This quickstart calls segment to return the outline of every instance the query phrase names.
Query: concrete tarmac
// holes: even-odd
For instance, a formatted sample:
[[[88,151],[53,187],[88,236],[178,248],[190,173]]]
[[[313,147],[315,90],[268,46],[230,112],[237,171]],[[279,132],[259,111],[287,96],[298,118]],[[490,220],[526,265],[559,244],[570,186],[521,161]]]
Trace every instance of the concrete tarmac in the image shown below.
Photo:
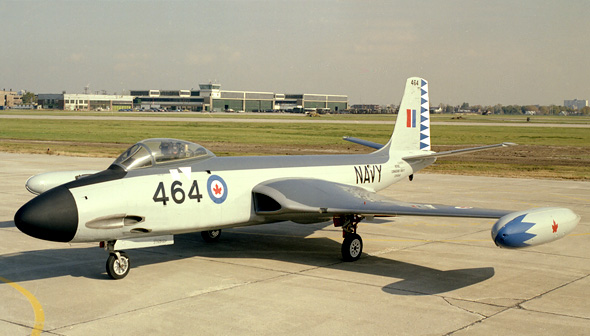
[[[175,245],[127,251],[133,268],[124,280],[109,280],[105,270],[107,253],[94,244],[68,244],[43,241],[25,235],[14,226],[13,217],[19,207],[33,197],[23,186],[29,176],[46,171],[106,168],[112,160],[106,159],[0,153],[0,335],[31,335],[35,326],[48,335],[135,335],[158,334],[183,335],[230,335],[243,334],[266,335],[385,335],[479,335],[502,334],[537,335],[586,335],[590,329],[590,183],[586,182],[416,174],[414,181],[395,184],[380,193],[395,199],[516,210],[547,206],[569,207],[582,216],[581,224],[568,237],[548,244],[521,250],[499,249],[489,237],[493,220],[416,217],[381,218],[361,223],[359,230],[364,242],[364,254],[358,262],[346,263],[340,260],[341,231],[328,223],[309,225],[283,223],[225,230],[217,244],[205,244],[198,233],[175,236]]]

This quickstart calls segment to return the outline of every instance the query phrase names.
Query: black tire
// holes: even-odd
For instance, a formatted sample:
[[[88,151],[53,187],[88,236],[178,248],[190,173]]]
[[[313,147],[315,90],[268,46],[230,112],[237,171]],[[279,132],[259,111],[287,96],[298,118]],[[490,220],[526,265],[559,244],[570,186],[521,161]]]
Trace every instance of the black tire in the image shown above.
[[[130,262],[129,258],[125,252],[119,252],[121,257],[122,262],[120,263],[118,257],[113,253],[111,253],[108,258],[106,264],[106,270],[108,275],[113,279],[117,280],[126,277],[130,270]]]
[[[202,237],[205,242],[209,243],[213,243],[218,241],[220,237],[221,233],[221,230],[211,230],[209,231],[202,231],[201,234]]]
[[[353,233],[346,234],[346,236],[342,244],[341,252],[343,260],[347,262],[350,262],[358,260],[362,254],[363,244],[361,237],[357,234]]]

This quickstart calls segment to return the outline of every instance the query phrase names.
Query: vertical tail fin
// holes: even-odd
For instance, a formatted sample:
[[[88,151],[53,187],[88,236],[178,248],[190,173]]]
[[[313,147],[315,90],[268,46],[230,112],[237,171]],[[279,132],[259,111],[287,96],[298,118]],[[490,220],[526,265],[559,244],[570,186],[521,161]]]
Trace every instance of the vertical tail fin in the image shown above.
[[[431,151],[430,140],[430,124],[429,107],[428,82],[421,78],[413,77],[407,79],[404,94],[402,99],[393,133],[389,143],[389,151],[408,151],[418,150]]]

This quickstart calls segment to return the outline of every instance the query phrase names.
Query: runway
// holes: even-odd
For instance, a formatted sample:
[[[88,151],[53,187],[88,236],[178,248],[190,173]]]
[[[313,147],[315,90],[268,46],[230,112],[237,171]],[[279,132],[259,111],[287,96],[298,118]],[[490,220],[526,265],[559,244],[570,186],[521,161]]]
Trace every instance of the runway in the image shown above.
[[[497,178],[426,174],[417,174],[412,182],[404,181],[379,193],[392,198],[413,201],[516,210],[547,206],[569,207],[582,216],[581,222],[571,235],[555,242],[522,250],[497,249],[490,237],[491,220],[414,217],[367,220],[358,227],[364,242],[364,254],[358,262],[346,263],[340,260],[341,231],[330,224],[299,225],[290,222],[225,230],[217,244],[205,244],[198,233],[175,236],[175,245],[128,251],[133,269],[124,280],[110,280],[105,271],[107,253],[94,244],[66,244],[42,241],[25,235],[14,226],[13,217],[19,207],[34,196],[23,188],[28,176],[46,171],[106,168],[112,160],[106,159],[0,153],[0,334],[5,335],[31,335],[34,325],[51,335],[132,335],[155,334],[188,335],[227,335],[244,334],[267,335],[385,335],[479,335],[502,334],[533,335],[584,335],[590,330],[590,193],[590,182]]]

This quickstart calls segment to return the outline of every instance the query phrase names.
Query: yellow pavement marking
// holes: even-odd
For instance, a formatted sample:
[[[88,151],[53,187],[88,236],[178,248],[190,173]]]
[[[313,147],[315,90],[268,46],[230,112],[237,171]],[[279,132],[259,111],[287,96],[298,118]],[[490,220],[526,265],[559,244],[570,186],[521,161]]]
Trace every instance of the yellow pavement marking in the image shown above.
[[[571,234],[567,236],[577,236],[590,235],[590,233],[577,233],[575,234]]]
[[[17,284],[12,281],[2,277],[0,277],[0,281],[1,281],[11,286],[25,296],[28,300],[33,308],[35,317],[35,321],[32,333],[30,334],[33,336],[40,335],[43,330],[44,324],[45,319],[43,309],[41,305],[34,295],[21,286]]]

